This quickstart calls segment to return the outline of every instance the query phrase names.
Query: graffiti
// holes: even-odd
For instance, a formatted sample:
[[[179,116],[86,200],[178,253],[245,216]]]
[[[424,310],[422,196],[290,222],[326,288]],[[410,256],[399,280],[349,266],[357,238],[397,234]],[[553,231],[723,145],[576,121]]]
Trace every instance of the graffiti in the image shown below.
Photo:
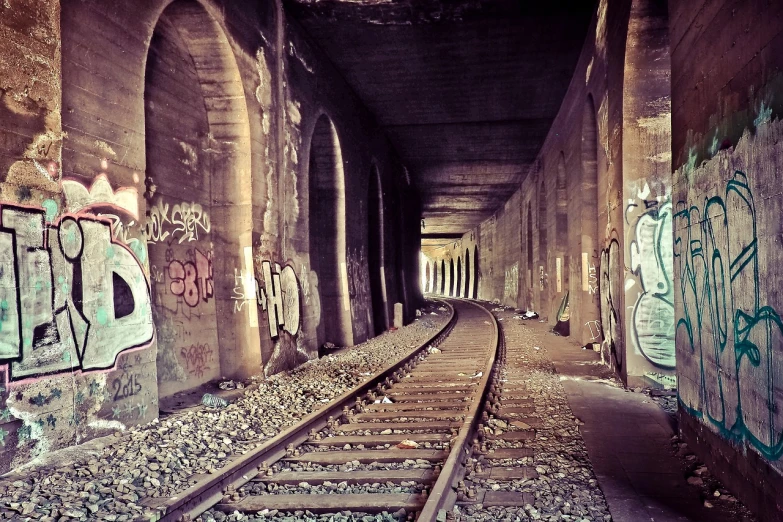
[[[232,291],[231,299],[234,301],[234,312],[237,313],[242,311],[246,303],[250,301],[256,301],[258,305],[262,305],[262,299],[257,290],[258,285],[257,281],[252,274],[243,270],[234,269],[234,281],[235,285]]]
[[[518,299],[519,267],[518,261],[506,269],[504,273],[504,302],[514,302]]]
[[[199,378],[203,377],[205,373],[211,370],[211,364],[213,360],[213,353],[209,345],[205,343],[203,344],[197,343],[188,347],[181,347],[180,354],[185,363],[187,371],[192,375]]]
[[[539,269],[539,281],[540,291],[545,291],[543,290],[547,287],[548,281],[548,277],[546,273],[545,274],[544,266],[540,264]]]
[[[205,233],[211,232],[211,222],[208,214],[200,204],[183,202],[172,205],[165,203],[160,198],[148,209],[148,217],[145,230],[148,243],[152,244],[168,240],[169,244],[176,240],[178,244],[188,241],[195,241],[199,239],[199,230]]]
[[[737,170],[725,186],[725,193],[706,198],[703,207],[679,202],[674,216],[675,224],[674,259],[681,301],[676,328],[677,345],[686,353],[680,365],[687,379],[680,379],[678,391],[682,405],[694,416],[708,420],[725,438],[737,442],[747,441],[769,460],[783,458],[783,410],[775,402],[781,379],[781,363],[777,358],[783,342],[783,322],[777,310],[761,302],[759,239],[755,201],[746,173]],[[766,249],[774,243],[768,242],[761,247]]]
[[[132,220],[126,225],[119,216],[112,214],[107,214],[103,213],[99,215],[112,221],[111,229],[113,238],[122,243],[129,246],[138,259],[142,262],[146,261],[147,253],[145,244],[137,238],[130,236],[130,228],[134,226],[136,222]]]
[[[600,304],[600,322],[604,344],[608,352],[614,355],[614,360],[619,368],[623,368],[624,357],[620,335],[620,316],[618,310],[620,304],[621,280],[622,276],[619,257],[620,251],[619,243],[616,239],[612,239],[608,248],[601,253],[600,270],[599,300]]]
[[[190,261],[170,260],[167,271],[170,281],[169,289],[173,295],[182,297],[185,303],[192,308],[197,306],[201,302],[207,302],[214,294],[213,270],[212,265],[212,253],[203,254],[199,249],[187,253],[194,259]]]
[[[46,223],[46,210],[4,205],[0,210],[0,344],[0,360],[9,361],[11,380],[77,369],[88,370],[107,369],[113,366],[119,353],[149,343],[153,337],[149,290],[140,262],[125,245],[113,241],[110,221],[90,215],[65,215],[53,224]]]
[[[281,269],[280,264],[275,264],[275,269],[273,273],[270,261],[262,261],[262,270],[264,288],[258,289],[259,303],[267,313],[270,337],[275,338],[279,336],[279,328],[281,327],[291,335],[297,335],[300,327],[300,316],[299,285],[294,268],[288,265]]]
[[[112,381],[111,388],[113,395],[113,400],[116,401],[124,399],[138,394],[141,392],[142,388],[139,375],[131,373],[125,373],[116,378]]]
[[[593,320],[585,323],[585,326],[588,327],[590,335],[590,340],[593,341],[599,340],[601,336],[601,323],[597,320]]]
[[[598,286],[599,288],[597,269],[594,263],[589,262],[588,269],[588,291],[590,295],[594,295],[598,293]]]
[[[633,341],[645,358],[655,365],[667,369],[674,369],[675,365],[673,283],[671,276],[673,268],[672,245],[672,208],[670,200],[659,207],[657,201],[646,202],[647,210],[638,218],[634,231],[634,237],[629,246],[630,271],[640,281],[642,290],[633,307],[631,327]]]
[[[138,220],[139,216],[138,201],[138,190],[134,187],[130,187],[113,190],[106,175],[99,174],[88,189],[82,183],[76,180],[63,180],[61,183],[68,210],[76,213],[99,207],[108,207],[121,210]]]

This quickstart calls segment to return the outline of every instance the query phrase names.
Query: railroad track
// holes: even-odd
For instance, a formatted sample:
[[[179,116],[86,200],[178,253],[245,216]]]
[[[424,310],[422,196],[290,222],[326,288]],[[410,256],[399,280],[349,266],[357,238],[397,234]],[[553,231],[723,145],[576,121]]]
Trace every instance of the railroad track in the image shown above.
[[[525,383],[502,383],[495,380],[496,359],[506,357],[497,321],[488,310],[471,301],[453,300],[454,318],[444,330],[407,359],[392,366],[368,382],[265,443],[261,448],[224,468],[219,475],[199,483],[179,497],[171,498],[156,507],[160,520],[191,520],[208,509],[251,514],[291,513],[312,520],[315,514],[348,512],[368,514],[387,513],[389,520],[442,521],[456,504],[523,505],[532,499],[502,491],[490,491],[472,486],[479,479],[527,480],[532,472],[521,463],[531,454],[522,441],[534,435],[534,430],[522,421],[518,428],[505,421],[503,430],[497,428],[497,419],[527,413],[533,399],[521,396]]]

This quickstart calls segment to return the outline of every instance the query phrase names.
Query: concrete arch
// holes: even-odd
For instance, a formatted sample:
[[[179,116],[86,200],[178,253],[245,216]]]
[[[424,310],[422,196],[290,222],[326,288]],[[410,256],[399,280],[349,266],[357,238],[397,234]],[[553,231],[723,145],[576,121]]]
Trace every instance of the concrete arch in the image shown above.
[[[543,317],[547,317],[550,309],[550,290],[548,282],[548,277],[550,273],[549,264],[549,250],[548,231],[549,219],[548,212],[547,190],[544,175],[542,179],[538,186],[537,202],[538,206],[537,221],[538,260],[537,271],[537,287],[539,299],[539,314]]]
[[[454,297],[461,297],[463,279],[462,274],[462,270],[463,268],[461,256],[457,258],[456,273],[456,282],[454,290]]]
[[[317,328],[317,346],[329,341],[339,346],[353,346],[353,336],[349,290],[347,277],[344,167],[338,133],[331,120],[326,114],[321,114],[316,121],[310,140],[308,169],[309,241],[310,265],[318,276],[321,315]]]
[[[468,299],[471,295],[470,291],[472,280],[471,273],[471,269],[470,252],[467,248],[464,255],[465,263],[465,282],[463,292],[463,297]]]
[[[222,27],[201,3],[194,0],[174,0],[163,9],[155,25],[145,63],[145,123],[146,185],[156,189],[147,191],[147,236],[150,265],[158,268],[170,291],[166,293],[156,284],[153,288],[153,316],[158,332],[158,377],[161,395],[171,394],[217,376],[240,378],[257,373],[261,366],[257,314],[252,256],[245,254],[252,244],[250,124],[244,91],[235,57]],[[187,340],[169,335],[180,300],[204,318],[192,343],[202,347],[206,358],[220,362],[183,378],[188,357],[176,351]],[[237,267],[241,270],[240,284],[249,303],[237,312],[234,294]],[[173,219],[185,222],[185,227],[169,227]]]
[[[564,152],[561,151],[558,159],[556,183],[556,211],[555,243],[558,251],[563,252],[568,252],[568,180],[566,172]]]
[[[438,264],[437,260],[432,261],[432,280],[431,284],[430,293],[437,294],[439,286],[438,277],[439,277]]]
[[[389,327],[389,312],[387,304],[387,294],[385,273],[386,257],[385,241],[386,237],[385,228],[384,194],[380,172],[377,165],[373,164],[370,174],[368,186],[368,227],[367,231],[368,259],[373,322],[375,335],[379,335]]]
[[[441,275],[440,288],[440,292],[439,290],[440,295],[445,295],[446,291],[446,268],[445,261],[441,259],[440,271]]]
[[[451,258],[449,264],[449,291],[448,295],[451,297],[455,297],[455,267],[454,260],[455,259]]]
[[[533,224],[532,203],[528,202],[527,210],[526,229],[527,270],[527,279],[526,307],[531,310],[533,309],[532,297],[534,285],[534,251]]]
[[[581,206],[579,217],[579,241],[581,257],[581,283],[580,292],[571,292],[570,299],[573,304],[571,311],[573,320],[572,324],[580,325],[578,339],[580,343],[597,342],[601,339],[595,335],[595,328],[591,329],[589,325],[599,325],[599,275],[598,271],[600,251],[598,218],[599,214],[598,189],[598,155],[599,149],[597,116],[595,104],[592,95],[588,95],[583,106],[581,128],[581,142],[580,153],[581,177],[579,185],[579,202]]]
[[[480,276],[479,263],[479,258],[478,245],[474,246],[473,263],[473,278],[472,299],[478,299],[479,287]]]

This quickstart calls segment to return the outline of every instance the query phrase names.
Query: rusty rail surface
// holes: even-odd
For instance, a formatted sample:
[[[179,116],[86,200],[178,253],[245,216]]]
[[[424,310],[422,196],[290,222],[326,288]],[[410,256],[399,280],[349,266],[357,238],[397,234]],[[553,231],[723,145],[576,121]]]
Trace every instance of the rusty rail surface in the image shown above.
[[[431,346],[437,347],[453,328],[457,319],[457,315],[452,305],[444,301],[439,301],[450,309],[451,317],[447,325],[433,335],[403,358],[377,373],[367,381],[342,394],[327,406],[308,415],[297,423],[267,441],[257,449],[239,457],[224,468],[214,477],[202,480],[179,494],[154,504],[150,502],[146,503],[148,510],[145,520],[180,521],[191,520],[221,501],[225,490],[229,488],[238,488],[247,483],[257,475],[259,466],[263,463],[272,464],[286,455],[286,448],[292,444],[296,446],[306,442],[311,430],[320,430],[326,427],[329,417],[340,418],[344,407],[352,405],[355,398],[368,392],[405,366],[412,359]]]

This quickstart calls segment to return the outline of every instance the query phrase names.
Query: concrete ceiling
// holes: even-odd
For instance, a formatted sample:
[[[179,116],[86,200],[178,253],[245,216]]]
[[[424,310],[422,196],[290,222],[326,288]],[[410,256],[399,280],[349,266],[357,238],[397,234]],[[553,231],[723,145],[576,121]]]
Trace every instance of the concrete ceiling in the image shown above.
[[[329,57],[378,120],[409,169],[423,202],[423,248],[449,243],[493,214],[515,191],[538,152],[559,109],[574,70],[594,8],[593,1],[462,0],[285,0],[285,6]]]

